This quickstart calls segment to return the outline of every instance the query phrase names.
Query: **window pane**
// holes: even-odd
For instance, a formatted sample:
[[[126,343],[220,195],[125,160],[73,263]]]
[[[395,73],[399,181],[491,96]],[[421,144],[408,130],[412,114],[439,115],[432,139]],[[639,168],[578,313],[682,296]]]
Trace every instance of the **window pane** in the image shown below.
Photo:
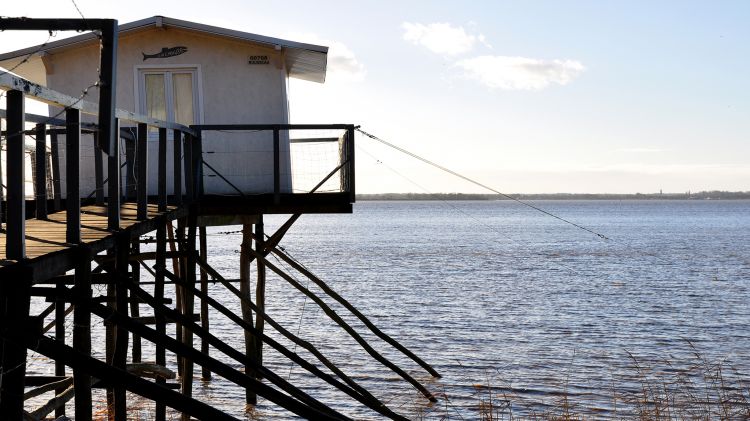
[[[148,116],[161,120],[167,120],[166,98],[164,74],[146,74],[145,77],[146,104],[146,108]]]
[[[174,97],[174,117],[176,122],[185,125],[195,124],[194,118],[193,99],[193,86],[192,73],[173,73],[172,77]]]

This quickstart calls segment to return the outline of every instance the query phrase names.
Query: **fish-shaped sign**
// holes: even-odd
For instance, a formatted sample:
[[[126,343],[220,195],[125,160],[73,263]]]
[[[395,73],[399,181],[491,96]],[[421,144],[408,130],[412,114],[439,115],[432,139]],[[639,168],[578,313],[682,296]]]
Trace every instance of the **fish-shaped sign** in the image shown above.
[[[158,53],[154,54],[146,54],[142,52],[143,57],[143,61],[144,61],[150,58],[165,58],[177,56],[182,54],[188,51],[188,48],[184,46],[178,46],[169,48],[165,47]]]

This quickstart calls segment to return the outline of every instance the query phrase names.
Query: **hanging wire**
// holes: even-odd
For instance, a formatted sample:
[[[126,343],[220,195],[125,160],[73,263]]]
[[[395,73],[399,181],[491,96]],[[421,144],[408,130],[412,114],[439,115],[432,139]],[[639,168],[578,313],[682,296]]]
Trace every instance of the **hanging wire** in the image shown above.
[[[389,147],[423,162],[440,170],[455,176],[473,184],[528,207],[577,228],[595,235],[604,240],[610,240],[607,236],[554,214],[525,201],[521,200],[468,177],[455,171],[449,169],[433,161],[427,159],[367,132],[361,129],[360,126],[356,126],[355,129],[366,136]]]

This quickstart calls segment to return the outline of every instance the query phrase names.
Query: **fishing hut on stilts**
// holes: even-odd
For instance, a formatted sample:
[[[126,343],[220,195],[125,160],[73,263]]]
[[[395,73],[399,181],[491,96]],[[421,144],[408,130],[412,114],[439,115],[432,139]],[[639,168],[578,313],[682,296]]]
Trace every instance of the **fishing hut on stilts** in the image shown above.
[[[289,125],[286,89],[289,76],[320,82],[325,79],[327,48],[157,16],[121,26],[109,19],[46,19],[0,18],[0,30],[89,31],[78,36],[0,55],[0,84],[6,105],[0,112],[3,158],[0,220],[0,413],[3,420],[36,420],[71,417],[78,421],[92,420],[93,389],[106,389],[106,418],[126,421],[129,391],[155,403],[154,419],[165,420],[168,407],[182,414],[182,419],[222,420],[235,418],[192,395],[196,370],[204,380],[219,376],[244,388],[247,404],[262,398],[308,419],[347,419],[343,415],[264,366],[263,349],[269,347],[382,417],[404,419],[324,356],[326,352],[289,331],[265,312],[265,275],[272,272],[313,301],[377,361],[390,368],[430,400],[436,400],[424,386],[377,351],[323,299],[296,279],[304,277],[358,318],[366,328],[436,377],[439,373],[382,331],[322,280],[284,252],[278,244],[297,219],[305,213],[351,213],[355,195],[353,124]],[[206,226],[242,224],[239,279],[228,279],[211,265],[206,240]],[[323,144],[333,158],[304,182],[295,177],[304,170],[294,158],[295,150]],[[211,333],[210,313],[226,316],[244,336],[245,349],[234,348]],[[30,350],[54,362],[54,375],[35,375],[26,371]],[[266,233],[263,217],[269,214],[291,215],[277,231]],[[267,334],[269,328],[315,358],[303,358]],[[211,295],[209,284],[220,284],[237,299],[234,304]],[[27,99],[48,104],[48,116],[26,112]],[[104,339],[92,335],[97,319],[103,320]],[[268,259],[270,254],[294,270],[293,275]],[[144,346],[153,349],[153,360],[144,361]],[[31,311],[34,300],[47,302],[40,311]],[[45,394],[51,398],[32,407]]]

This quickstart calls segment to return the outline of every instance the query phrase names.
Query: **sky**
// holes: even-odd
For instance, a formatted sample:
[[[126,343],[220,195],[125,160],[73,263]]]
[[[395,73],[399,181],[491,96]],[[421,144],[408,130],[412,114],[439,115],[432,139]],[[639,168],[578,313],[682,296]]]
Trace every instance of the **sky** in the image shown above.
[[[296,1],[129,1],[127,7],[110,0],[29,0],[4,4],[0,12],[4,16],[51,17],[79,17],[76,7],[88,18],[116,18],[122,23],[159,15],[331,47],[326,84],[292,80],[290,84],[291,123],[354,123],[368,132],[505,193],[644,193],[713,190],[750,191],[750,2],[744,1]],[[357,193],[404,192],[487,192],[474,185],[445,174],[359,135],[357,139]],[[0,32],[0,51],[4,52],[45,42],[46,33]]]

